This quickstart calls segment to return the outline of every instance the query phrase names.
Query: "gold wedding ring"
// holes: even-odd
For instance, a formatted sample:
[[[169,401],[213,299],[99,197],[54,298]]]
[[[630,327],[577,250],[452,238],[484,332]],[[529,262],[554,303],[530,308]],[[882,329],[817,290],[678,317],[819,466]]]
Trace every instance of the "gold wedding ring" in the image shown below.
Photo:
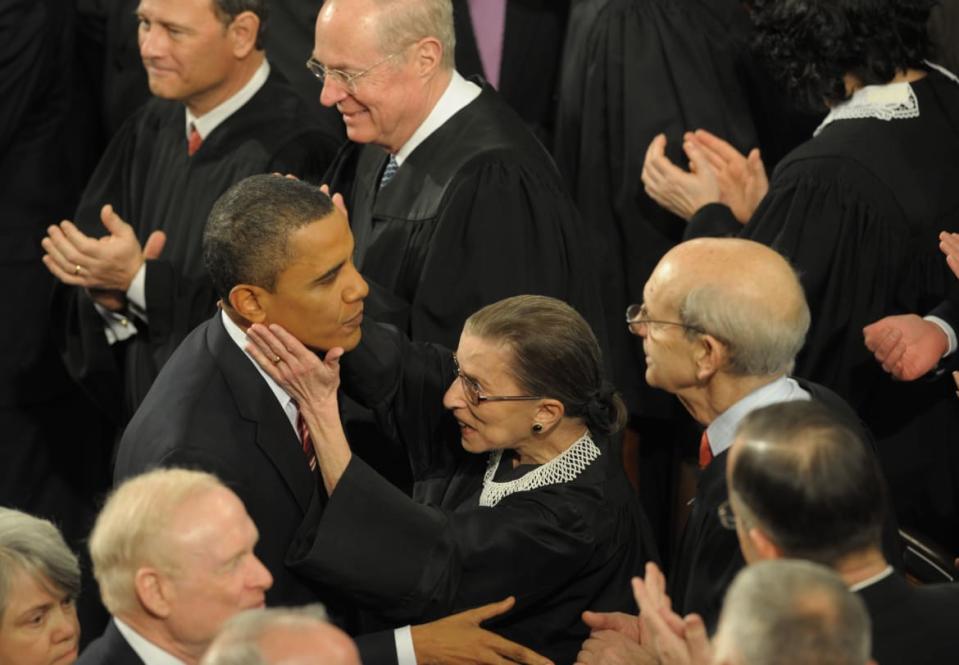
[[[74,274],[75,276],[79,276],[81,272],[82,268],[79,264],[77,264],[74,270]]]
[[[281,360],[280,356],[276,355],[275,355],[272,360],[272,361],[274,364],[278,364]]]

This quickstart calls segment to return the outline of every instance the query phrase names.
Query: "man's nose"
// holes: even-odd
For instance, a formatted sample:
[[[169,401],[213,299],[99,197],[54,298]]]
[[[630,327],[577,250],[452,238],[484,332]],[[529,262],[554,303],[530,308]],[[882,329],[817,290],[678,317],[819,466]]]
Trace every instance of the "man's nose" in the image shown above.
[[[325,107],[333,107],[348,96],[349,93],[344,84],[336,80],[331,76],[326,76],[323,80],[323,85],[319,99],[321,104]]]

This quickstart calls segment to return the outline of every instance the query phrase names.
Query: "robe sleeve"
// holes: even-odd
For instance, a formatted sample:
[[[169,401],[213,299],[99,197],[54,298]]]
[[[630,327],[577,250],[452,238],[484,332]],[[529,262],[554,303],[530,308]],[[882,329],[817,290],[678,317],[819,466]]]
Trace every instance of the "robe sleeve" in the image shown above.
[[[587,298],[577,293],[593,284],[592,262],[579,260],[592,255],[583,244],[588,240],[571,235],[581,224],[573,204],[557,183],[504,161],[493,160],[464,170],[451,187],[440,213],[441,219],[430,242],[412,305],[410,330],[412,338],[436,340],[450,346],[457,344],[463,320],[485,305],[520,293],[548,295],[581,306]],[[574,257],[573,252],[582,252],[581,257]]]
[[[452,353],[437,345],[412,342],[392,326],[365,321],[362,327],[363,333],[360,345],[342,358],[342,386],[347,395],[374,412],[379,427],[392,440],[401,441],[407,452],[415,479],[430,473],[444,468],[451,473],[456,461],[465,453],[451,447],[447,442],[458,441],[459,434],[454,421],[442,404],[443,397],[454,377]]]
[[[302,575],[336,587],[341,592],[396,622],[424,621],[440,617],[515,594],[519,604],[547,596],[577,575],[596,546],[587,519],[572,507],[562,493],[580,491],[566,484],[510,495],[493,508],[481,508],[453,513],[433,506],[416,503],[354,456],[315,527],[301,531],[288,552],[287,564]]]

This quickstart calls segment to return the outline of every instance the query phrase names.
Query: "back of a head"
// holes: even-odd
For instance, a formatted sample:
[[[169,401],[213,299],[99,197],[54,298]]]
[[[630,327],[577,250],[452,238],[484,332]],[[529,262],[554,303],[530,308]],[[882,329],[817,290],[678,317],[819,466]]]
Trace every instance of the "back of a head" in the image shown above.
[[[704,331],[724,342],[728,349],[728,373],[749,376],[766,376],[790,371],[796,356],[803,346],[810,322],[810,314],[803,289],[794,270],[780,254],[763,244],[748,240],[729,238],[704,238],[680,243],[662,259],[672,264],[666,273],[676,282],[678,314],[681,322],[691,330]]]
[[[129,479],[112,492],[98,516],[90,536],[89,546],[95,576],[98,582],[103,603],[112,615],[121,615],[136,610],[138,603],[134,586],[136,572],[142,565],[149,565],[169,571],[175,569],[175,554],[169,544],[171,533],[170,525],[180,507],[190,500],[204,493],[224,486],[215,476],[202,472],[183,469],[157,469]]]
[[[576,310],[558,299],[536,295],[519,295],[486,306],[468,317],[463,331],[489,341],[507,344],[513,354],[512,372],[517,382],[528,394],[546,396],[562,401],[567,417],[582,417],[592,432],[605,435],[620,430],[625,420],[625,408],[614,388],[605,378],[602,354],[596,338],[588,324]]]
[[[813,401],[797,401],[772,405],[755,411],[745,418],[739,426],[732,462],[730,493],[734,508],[747,525],[755,521],[788,556],[807,559],[831,566],[847,555],[879,546],[885,507],[885,489],[876,460],[848,423],[820,403]]]
[[[256,175],[247,178],[234,185],[218,199],[209,215],[203,238],[203,258],[218,296],[226,302],[233,287],[239,284],[251,284],[273,291],[277,276],[283,271],[290,259],[289,238],[294,231],[329,216],[334,209],[331,199],[316,187],[301,181],[276,175]]]
[[[361,665],[356,647],[347,635],[327,622],[325,611],[321,605],[309,605],[304,607],[249,610],[236,615],[226,623],[202,659],[201,665]]]
[[[754,50],[766,63],[771,74],[785,86],[796,99],[814,111],[824,111],[826,103],[835,104],[848,98],[843,76],[851,73],[864,85],[885,84],[900,70],[924,67],[923,61],[930,56],[931,47],[926,25],[935,0],[751,0],[752,17],[756,30]]]
[[[870,621],[863,603],[834,572],[811,562],[790,560],[760,562],[744,568],[735,579],[726,594],[714,644],[715,662],[727,665],[864,665],[869,661],[871,649]]]
[[[52,585],[51,592],[61,592],[75,599],[79,594],[81,585],[81,574],[77,558],[66,544],[58,529],[48,520],[37,518],[17,510],[0,507],[0,619],[2,619],[7,605],[7,599],[14,576],[24,573],[34,578],[43,586]]]

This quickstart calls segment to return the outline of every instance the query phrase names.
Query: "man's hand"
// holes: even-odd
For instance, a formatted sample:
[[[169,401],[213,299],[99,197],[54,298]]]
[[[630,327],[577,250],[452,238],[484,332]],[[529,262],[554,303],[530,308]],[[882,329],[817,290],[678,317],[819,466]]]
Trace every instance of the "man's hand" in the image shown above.
[[[577,658],[576,665],[658,665],[659,661],[651,650],[641,645],[636,641],[615,630],[594,630],[589,637],[583,644]]]
[[[605,613],[585,611],[582,616],[583,621],[593,632],[610,630],[615,631],[634,642],[639,643],[641,639],[639,616],[618,612],[611,612]]]
[[[946,257],[947,263],[958,279],[959,277],[959,233],[953,233],[942,231],[939,236],[940,242],[940,249]]]
[[[705,130],[700,129],[686,135],[685,140],[698,146],[715,172],[721,193],[720,201],[729,207],[739,222],[743,224],[747,223],[768,191],[768,180],[759,150],[754,148],[746,157],[729,143]]]
[[[63,283],[88,289],[95,299],[115,304],[117,294],[124,294],[145,260],[159,257],[166,239],[163,231],[154,231],[148,239],[145,247],[141,248],[132,227],[121,219],[109,204],[101,208],[101,221],[110,234],[101,238],[95,238],[85,235],[70,220],[65,220],[58,225],[48,226],[48,235],[42,240],[41,244],[46,253],[42,259],[46,267]]]
[[[905,381],[912,381],[922,376],[934,368],[948,349],[948,338],[939,326],[913,314],[886,317],[863,328],[865,345],[882,365],[883,369],[897,379]]]
[[[511,597],[504,600],[453,615],[430,623],[412,627],[411,631],[417,665],[498,665],[506,663],[523,663],[533,665],[551,665],[551,661],[529,649],[481,628],[482,622],[505,613],[514,606],[515,599]]]
[[[655,563],[647,563],[645,579],[633,578],[634,595],[640,608],[640,616],[644,629],[644,645],[651,648],[662,665],[708,665],[711,661],[711,650],[704,624],[701,618],[695,614],[682,618],[671,610],[671,602],[665,591],[665,578]]]
[[[349,218],[349,214],[342,194],[338,193],[330,194],[330,189],[328,184],[324,184],[320,186],[320,190],[327,195],[330,196],[333,203],[348,220]]]
[[[647,150],[641,177],[648,195],[661,206],[688,221],[704,205],[722,200],[720,186],[715,172],[699,145],[692,141],[685,141],[683,147],[690,162],[690,172],[684,171],[671,162],[665,154],[666,136],[660,133],[650,144]]]

